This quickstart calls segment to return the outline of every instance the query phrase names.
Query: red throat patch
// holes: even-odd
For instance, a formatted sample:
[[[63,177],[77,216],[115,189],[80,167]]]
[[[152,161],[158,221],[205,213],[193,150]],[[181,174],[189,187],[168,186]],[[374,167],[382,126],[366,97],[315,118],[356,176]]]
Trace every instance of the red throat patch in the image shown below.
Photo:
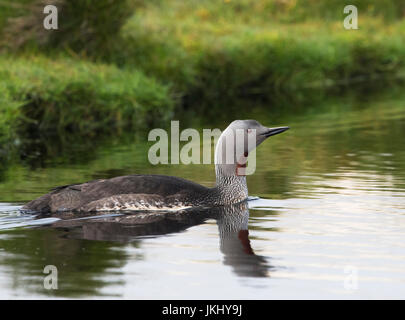
[[[246,176],[246,164],[247,160],[248,152],[247,153],[245,150],[243,158],[242,156],[241,159],[244,163],[240,164],[242,163],[237,162],[236,165],[235,174],[238,176]]]

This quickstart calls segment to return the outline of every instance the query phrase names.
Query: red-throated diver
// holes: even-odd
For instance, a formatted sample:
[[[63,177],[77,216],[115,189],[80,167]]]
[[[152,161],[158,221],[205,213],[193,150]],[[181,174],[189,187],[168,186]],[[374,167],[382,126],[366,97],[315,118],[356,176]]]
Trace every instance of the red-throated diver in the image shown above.
[[[289,127],[266,128],[255,120],[235,120],[225,129],[218,140],[215,153],[216,187],[209,188],[181,178],[161,175],[131,175],[91,181],[80,184],[76,184],[57,187],[49,193],[27,203],[22,209],[37,212],[50,212],[73,211],[87,212],[98,211],[137,210],[158,210],[183,209],[189,207],[208,207],[238,203],[248,198],[248,192],[246,178],[243,172],[248,154],[267,138],[271,136],[285,131]],[[238,132],[249,133],[243,135],[243,140],[239,138]],[[254,134],[253,139],[247,137]],[[240,157],[239,148],[243,152]],[[229,162],[229,158],[237,159]]]

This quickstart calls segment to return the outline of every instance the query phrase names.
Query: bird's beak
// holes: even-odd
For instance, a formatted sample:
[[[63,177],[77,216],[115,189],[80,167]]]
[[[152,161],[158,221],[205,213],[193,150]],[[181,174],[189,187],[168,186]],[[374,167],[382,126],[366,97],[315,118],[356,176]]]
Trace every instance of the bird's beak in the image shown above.
[[[289,129],[289,127],[287,126],[285,127],[267,128],[267,130],[261,134],[267,138],[274,135],[281,133]]]

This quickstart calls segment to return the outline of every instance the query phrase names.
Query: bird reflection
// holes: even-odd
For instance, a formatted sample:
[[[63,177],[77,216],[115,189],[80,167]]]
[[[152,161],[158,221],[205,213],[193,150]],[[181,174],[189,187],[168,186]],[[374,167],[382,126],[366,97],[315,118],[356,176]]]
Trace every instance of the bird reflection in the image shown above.
[[[224,256],[224,260],[223,263],[232,267],[234,272],[239,276],[258,277],[267,277],[269,269],[271,269],[266,260],[265,257],[255,254],[250,243],[248,227],[249,211],[247,201],[239,204],[220,208],[216,219],[219,231],[220,243],[220,249]]]
[[[248,227],[249,213],[248,205],[246,201],[238,204],[197,210],[187,210],[172,212],[142,212],[123,214],[114,213],[102,216],[87,216],[71,218],[66,213],[64,219],[56,222],[51,226],[65,231],[65,237],[95,240],[127,242],[145,237],[151,237],[184,231],[190,227],[202,224],[209,219],[215,219],[219,228],[220,249],[224,256],[223,265],[230,266],[236,275],[246,277],[269,277],[268,271],[272,268],[268,264],[265,257],[255,254],[250,243]]]

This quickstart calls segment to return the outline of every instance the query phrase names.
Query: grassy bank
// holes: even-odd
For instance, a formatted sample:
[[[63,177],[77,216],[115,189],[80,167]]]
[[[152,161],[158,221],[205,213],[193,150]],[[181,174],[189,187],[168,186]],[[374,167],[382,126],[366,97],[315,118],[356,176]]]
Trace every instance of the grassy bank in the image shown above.
[[[242,1],[235,2],[199,1],[173,1],[168,4],[151,4],[139,9],[122,30],[122,50],[105,58],[110,62],[123,66],[134,65],[140,67],[147,73],[169,83],[173,83],[180,93],[193,99],[214,99],[248,95],[268,96],[283,92],[291,93],[304,87],[319,86],[327,86],[387,76],[394,76],[404,71],[405,63],[405,20],[397,19],[387,22],[385,16],[360,15],[359,30],[347,30],[343,28],[343,6],[335,6],[335,18],[325,19],[320,8],[313,6],[308,8],[304,16],[304,6],[296,6],[283,12],[270,10],[270,5],[278,1],[260,1],[256,2]],[[312,8],[314,13],[310,20]]]
[[[156,125],[158,121],[169,117],[173,109],[174,103],[167,87],[138,71],[133,70],[129,71],[122,70],[110,65],[82,61],[66,58],[47,58],[42,56],[16,57],[0,57],[0,85],[1,107],[0,126],[3,139],[8,139],[19,130],[57,130],[67,132],[78,132],[84,135],[99,132],[106,133],[132,127],[146,127]]]
[[[375,1],[361,0],[351,1],[359,9],[359,30],[347,30],[343,28],[343,1],[333,0],[327,2],[306,0],[247,0],[163,1],[119,0],[112,10],[110,1],[57,1],[62,9],[58,31],[45,31],[42,27],[43,13],[36,10],[43,0],[25,0],[18,6],[2,1],[0,6],[7,8],[0,15],[0,29],[5,35],[3,43],[3,55],[0,59],[0,139],[7,141],[19,131],[36,131],[76,132],[80,135],[129,128],[154,126],[157,120],[169,119],[175,111],[176,118],[185,108],[194,109],[197,116],[207,113],[207,109],[230,105],[240,97],[268,99],[271,108],[276,109],[278,97],[287,95],[300,97],[307,88],[321,88],[386,77],[390,78],[405,73],[405,8],[403,1],[391,0]],[[30,5],[26,11],[22,6],[26,3]]]

